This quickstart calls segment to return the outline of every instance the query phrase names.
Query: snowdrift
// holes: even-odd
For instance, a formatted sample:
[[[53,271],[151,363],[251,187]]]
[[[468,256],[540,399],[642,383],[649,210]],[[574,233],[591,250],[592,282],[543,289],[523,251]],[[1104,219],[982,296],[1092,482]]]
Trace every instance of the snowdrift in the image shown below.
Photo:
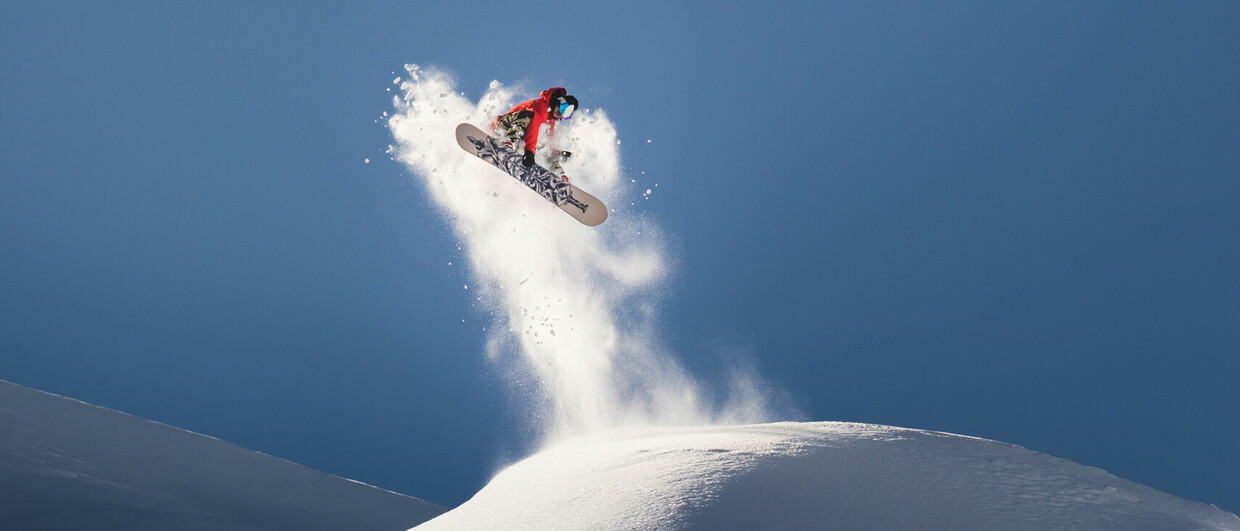
[[[1240,529],[1240,518],[1213,506],[1184,500],[1095,469],[1005,443],[944,433],[872,425],[824,422],[820,423],[779,423],[733,427],[673,428],[627,428],[571,440],[549,448],[500,472],[486,487],[461,506],[416,528],[420,531],[443,529],[1142,529]]]
[[[41,530],[121,529],[129,531],[160,530],[380,530],[401,528],[431,519],[447,510],[441,506],[328,474],[212,438],[98,406],[0,381],[0,530]]]

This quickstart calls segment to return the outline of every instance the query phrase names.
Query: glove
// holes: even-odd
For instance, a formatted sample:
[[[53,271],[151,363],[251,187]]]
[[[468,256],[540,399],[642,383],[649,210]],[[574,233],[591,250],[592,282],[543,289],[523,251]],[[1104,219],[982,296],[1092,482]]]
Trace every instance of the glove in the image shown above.
[[[522,162],[523,166],[527,167],[531,167],[534,163],[534,151],[526,150],[524,154]]]

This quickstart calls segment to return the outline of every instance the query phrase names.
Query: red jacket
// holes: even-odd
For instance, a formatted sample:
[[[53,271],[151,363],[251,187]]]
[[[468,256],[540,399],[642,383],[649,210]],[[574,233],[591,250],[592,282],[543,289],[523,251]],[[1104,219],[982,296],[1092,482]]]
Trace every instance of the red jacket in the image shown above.
[[[511,114],[526,110],[531,110],[535,114],[524,134],[526,150],[536,151],[540,128],[548,119],[551,102],[556,98],[567,95],[566,89],[559,87],[554,87],[542,91],[539,98],[520,103],[505,114]],[[554,135],[555,122],[553,121],[550,126],[549,134]]]

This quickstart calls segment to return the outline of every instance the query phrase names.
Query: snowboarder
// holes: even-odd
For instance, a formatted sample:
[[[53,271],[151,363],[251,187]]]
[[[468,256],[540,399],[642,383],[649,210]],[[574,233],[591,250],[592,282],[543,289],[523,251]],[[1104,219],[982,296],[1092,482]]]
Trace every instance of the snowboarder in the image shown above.
[[[518,104],[505,114],[498,116],[492,126],[493,136],[511,147],[524,149],[523,165],[528,168],[535,163],[535,153],[537,149],[540,129],[543,124],[549,122],[548,137],[554,137],[555,127],[560,120],[568,120],[578,107],[578,100],[561,87],[554,87],[541,92],[540,97]],[[571,156],[570,152],[551,148],[548,168],[568,181],[560,164]],[[523,146],[517,146],[517,142],[523,142]]]

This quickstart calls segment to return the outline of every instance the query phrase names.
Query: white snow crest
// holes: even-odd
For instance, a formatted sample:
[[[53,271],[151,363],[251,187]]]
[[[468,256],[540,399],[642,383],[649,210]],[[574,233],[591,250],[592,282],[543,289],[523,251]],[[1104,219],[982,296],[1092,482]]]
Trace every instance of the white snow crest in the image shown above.
[[[1216,507],[1181,499],[1095,469],[1005,443],[943,433],[875,425],[821,422],[701,428],[627,428],[564,441],[502,471],[468,502],[415,529],[621,529],[644,530],[709,529],[945,529],[990,530],[1103,529],[1126,530],[1240,530],[1240,518]]]
[[[754,379],[747,378],[723,415],[705,402],[702,388],[662,346],[655,331],[656,306],[668,268],[659,228],[648,220],[628,215],[614,216],[600,227],[584,227],[513,179],[458,147],[453,130],[462,121],[488,129],[494,117],[537,90],[516,90],[494,81],[477,104],[460,94],[447,74],[410,65],[388,124],[398,144],[391,149],[394,158],[408,166],[453,227],[470,264],[469,296],[476,297],[495,317],[488,329],[488,357],[509,376],[515,389],[534,394],[531,418],[541,418],[540,430],[551,439],[632,424],[702,425],[726,417],[729,422],[761,422],[769,419],[761,400],[753,402]],[[619,204],[624,190],[616,129],[601,109],[584,109],[559,126],[556,134],[575,155],[563,165],[572,181],[608,203]]]

